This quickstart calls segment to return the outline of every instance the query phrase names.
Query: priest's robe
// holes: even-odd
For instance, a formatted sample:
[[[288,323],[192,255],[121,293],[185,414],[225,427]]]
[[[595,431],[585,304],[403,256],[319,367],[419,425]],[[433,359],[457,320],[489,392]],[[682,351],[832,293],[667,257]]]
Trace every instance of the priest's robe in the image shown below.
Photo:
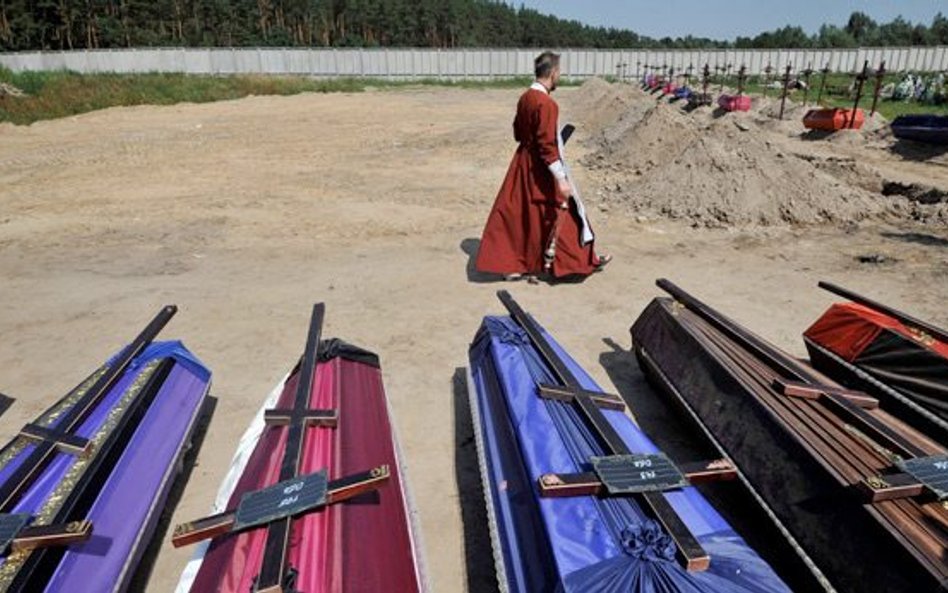
[[[497,196],[483,232],[476,262],[477,271],[498,274],[539,274],[543,269],[543,256],[558,218],[556,253],[551,272],[556,277],[592,274],[600,262],[595,253],[591,230],[585,220],[581,202],[571,199],[569,210],[559,209],[554,171],[564,171],[558,128],[558,106],[543,86],[535,83],[520,98],[513,126],[515,140],[519,143]]]

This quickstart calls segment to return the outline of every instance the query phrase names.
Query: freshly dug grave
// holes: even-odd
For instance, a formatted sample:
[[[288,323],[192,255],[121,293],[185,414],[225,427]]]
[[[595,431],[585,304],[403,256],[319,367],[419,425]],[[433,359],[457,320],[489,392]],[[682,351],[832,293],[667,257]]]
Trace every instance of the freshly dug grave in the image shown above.
[[[612,126],[602,127],[583,163],[601,184],[601,199],[642,217],[682,220],[699,227],[742,227],[853,222],[870,218],[943,223],[948,217],[945,203],[927,204],[881,193],[883,181],[875,171],[859,165],[851,158],[815,155],[793,129],[803,106],[787,104],[785,126],[769,125],[768,114],[780,105],[764,98],[748,114],[723,114],[699,110],[689,115],[676,105],[644,99],[617,116]],[[600,114],[584,112],[583,108],[595,108],[594,102],[575,105],[578,117],[598,117],[596,124],[602,126]]]

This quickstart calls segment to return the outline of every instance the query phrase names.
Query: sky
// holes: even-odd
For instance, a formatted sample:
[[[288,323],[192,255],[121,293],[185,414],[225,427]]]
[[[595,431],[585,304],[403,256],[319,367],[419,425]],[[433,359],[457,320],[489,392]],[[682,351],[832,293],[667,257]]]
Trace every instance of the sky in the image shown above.
[[[930,24],[934,15],[940,11],[948,17],[948,0],[728,0],[724,3],[720,0],[510,0],[515,7],[522,5],[563,18],[577,20],[592,25],[630,29],[640,34],[655,38],[691,35],[716,39],[731,40],[738,36],[752,37],[761,32],[789,25],[800,26],[808,33],[815,33],[824,22],[843,26],[852,12],[861,10],[878,22],[887,22],[900,15],[909,21]]]

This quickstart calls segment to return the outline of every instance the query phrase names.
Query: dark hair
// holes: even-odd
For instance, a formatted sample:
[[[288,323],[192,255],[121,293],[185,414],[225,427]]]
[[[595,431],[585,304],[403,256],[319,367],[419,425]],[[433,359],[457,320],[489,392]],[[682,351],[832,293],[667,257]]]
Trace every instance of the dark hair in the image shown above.
[[[551,51],[546,51],[537,56],[534,62],[536,79],[547,78],[559,64],[560,60],[560,55]]]

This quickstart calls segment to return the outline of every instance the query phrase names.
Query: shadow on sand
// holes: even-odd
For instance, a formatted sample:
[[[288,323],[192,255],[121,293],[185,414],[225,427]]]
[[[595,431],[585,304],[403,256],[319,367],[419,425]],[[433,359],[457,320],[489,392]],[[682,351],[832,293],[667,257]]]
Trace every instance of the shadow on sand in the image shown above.
[[[15,399],[4,394],[0,393],[0,417],[12,406],[15,401]]]
[[[891,146],[891,151],[905,160],[920,162],[924,162],[945,155],[948,151],[948,145],[941,145],[929,144],[907,140],[899,140]]]
[[[905,242],[937,247],[948,247],[948,239],[930,234],[926,233],[910,232],[881,232],[881,236],[886,238]]]
[[[498,588],[488,527],[488,523],[470,408],[466,368],[456,368],[452,378],[455,436],[455,475],[462,520],[464,541],[464,556],[467,573],[467,592],[472,593],[495,593]]]
[[[467,280],[472,283],[485,283],[504,282],[503,276],[494,274],[490,274],[479,272],[476,268],[476,264],[477,256],[480,244],[480,239],[474,238],[466,238],[461,241],[460,248],[468,257],[466,268]]]

